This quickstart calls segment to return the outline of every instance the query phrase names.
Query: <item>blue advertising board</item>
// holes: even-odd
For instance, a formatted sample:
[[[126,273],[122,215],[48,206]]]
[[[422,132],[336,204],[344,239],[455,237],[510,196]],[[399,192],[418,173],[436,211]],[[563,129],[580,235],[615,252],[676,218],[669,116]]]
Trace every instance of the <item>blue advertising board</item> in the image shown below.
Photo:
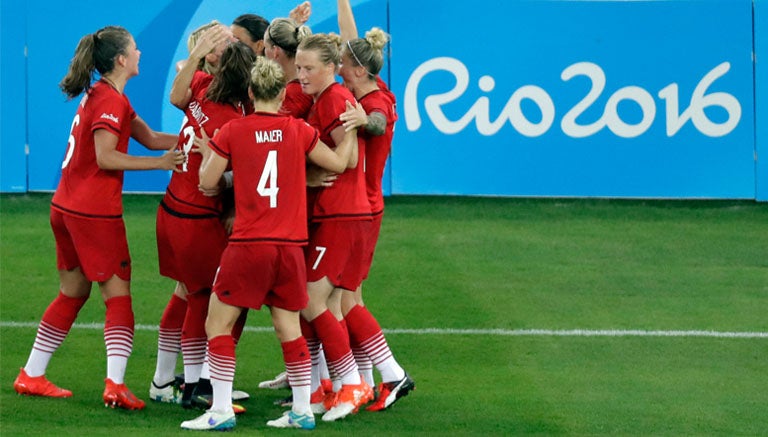
[[[401,118],[392,155],[393,193],[525,196],[563,196],[753,198],[755,189],[752,39],[752,4],[751,0],[653,1],[474,1],[472,7],[436,8],[434,2],[390,1],[393,61],[392,84],[399,98]],[[413,26],[413,20],[396,19],[403,16],[418,17],[423,26]]]
[[[0,67],[0,120],[2,124],[0,131],[0,192],[27,192],[26,152],[26,127],[25,58],[25,42],[26,28],[25,24],[26,6],[25,2],[10,2],[2,1],[0,5],[0,52],[2,56],[2,63]]]
[[[756,166],[755,170],[756,176],[756,199],[762,201],[768,201],[768,0],[755,0],[754,6],[755,56],[755,110]]]
[[[768,200],[768,158],[768,107],[768,25],[768,0],[520,0],[509,2],[477,0],[469,7],[445,1],[352,0],[360,34],[374,25],[386,29],[393,37],[383,75],[397,96],[399,115],[391,158],[384,180],[385,194],[443,194],[509,196],[552,196],[654,198],[727,198]],[[242,13],[257,13],[269,19],[284,15],[300,1],[139,0],[127,8],[108,8],[94,0],[32,0],[25,2],[2,2],[0,132],[0,191],[54,191],[58,182],[68,132],[78,99],[67,101],[58,87],[80,37],[109,24],[120,24],[132,32],[142,53],[139,76],[128,82],[126,92],[138,114],[154,129],[176,134],[183,114],[168,102],[176,62],[186,57],[186,38],[193,29],[215,18],[226,24]],[[170,176],[166,171],[125,172],[125,192],[163,192]],[[336,1],[316,0],[309,24],[315,32],[337,31]],[[132,142],[129,154],[158,155]],[[55,38],[48,32],[26,32],[26,29],[56,29]]]

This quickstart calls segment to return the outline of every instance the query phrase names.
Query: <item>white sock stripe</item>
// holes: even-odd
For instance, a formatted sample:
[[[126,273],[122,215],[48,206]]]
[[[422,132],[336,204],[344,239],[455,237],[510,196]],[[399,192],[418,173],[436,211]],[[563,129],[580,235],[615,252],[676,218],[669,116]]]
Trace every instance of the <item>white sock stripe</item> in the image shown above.
[[[350,351],[340,359],[334,362],[329,362],[329,368],[335,369],[336,373],[342,377],[352,372],[357,370],[357,366],[353,356]]]
[[[191,353],[195,353],[200,352],[205,353],[207,346],[207,340],[203,338],[204,339],[195,339],[191,341],[181,341],[181,347],[183,351],[187,351]]]
[[[104,334],[105,338],[115,338],[132,339],[134,335],[133,331],[111,330],[106,330],[108,331],[104,331]]]
[[[300,361],[301,362],[286,363],[286,367],[287,377],[291,387],[311,386],[311,365],[309,361],[310,360]]]
[[[38,332],[43,332],[47,335],[51,337],[60,337],[63,339],[67,335],[69,331],[60,329],[43,321],[42,320],[38,326]]]
[[[291,363],[286,363],[285,367],[287,372],[297,371],[305,369],[310,369],[312,363],[308,360],[301,360],[303,361],[299,361]]]
[[[134,332],[132,328],[123,326],[112,326],[104,328],[104,338],[107,354],[107,356],[122,356],[127,357],[131,355],[133,344],[133,338]]]
[[[216,380],[224,382],[232,383],[234,378],[234,372],[230,373],[222,373],[214,371],[211,367],[210,374],[210,379],[212,380]]]
[[[62,343],[64,339],[54,338],[47,337],[39,335],[39,332],[35,339],[35,345],[42,347],[48,347],[57,348]]]
[[[107,356],[117,355],[121,355],[130,356],[132,349],[132,345],[121,344],[119,345],[111,344],[106,346]]]
[[[209,364],[211,371],[213,371],[214,367],[221,369],[230,368],[234,370],[236,362],[234,357],[227,357],[219,355],[212,354],[208,354]]]
[[[378,331],[378,332],[362,342],[360,342],[360,346],[365,349],[367,349],[370,345],[375,344],[377,344],[383,341],[385,341],[383,332],[382,331]]]
[[[53,354],[58,348],[59,347],[44,347],[40,346],[37,342],[33,345],[33,349],[37,350],[41,352]]]
[[[229,357],[213,354],[209,354],[208,357],[210,378],[226,382],[233,382],[235,371],[235,361],[234,357]]]
[[[361,350],[353,350],[353,357],[354,355],[356,361],[361,362],[367,361],[370,362],[371,360],[367,353],[365,351]]]
[[[308,386],[307,387],[311,386],[311,378],[309,377],[304,378],[292,377],[289,374],[288,378],[290,387],[292,388],[296,388],[304,386]]]
[[[181,351],[181,347],[180,343],[178,344],[171,344],[158,342],[158,350],[165,352],[173,353],[177,353]]]
[[[380,332],[373,336],[361,344],[361,345],[375,365],[379,364],[392,356],[391,351],[382,332]]]

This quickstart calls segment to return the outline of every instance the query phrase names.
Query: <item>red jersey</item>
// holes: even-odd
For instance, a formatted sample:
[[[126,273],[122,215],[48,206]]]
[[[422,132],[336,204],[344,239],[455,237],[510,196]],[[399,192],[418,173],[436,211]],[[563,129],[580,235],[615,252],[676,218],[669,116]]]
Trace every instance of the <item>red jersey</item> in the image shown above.
[[[219,196],[213,197],[204,196],[199,189],[199,170],[202,160],[202,154],[190,152],[194,145],[194,138],[199,129],[203,128],[208,136],[212,137],[215,131],[232,119],[241,118],[245,115],[243,106],[213,102],[205,97],[212,80],[213,76],[197,70],[190,85],[192,96],[185,110],[185,114],[176,149],[183,151],[186,157],[186,162],[179,167],[183,172],[173,172],[162,203],[177,212],[187,214],[219,214],[221,210],[221,200]]]
[[[306,120],[310,109],[313,103],[313,97],[307,94],[302,91],[301,86],[297,78],[286,84],[286,88],[285,97],[279,112],[283,114]]]
[[[237,211],[230,243],[265,243],[283,245],[305,245],[308,239],[306,201],[306,155],[317,145],[318,133],[304,121],[281,114],[257,112],[246,117],[225,124],[211,142],[212,150],[230,161],[234,177],[235,204]]]
[[[365,184],[365,177],[362,164],[365,158],[365,141],[358,136],[359,164],[355,169],[347,169],[344,173],[340,174],[332,186],[319,190],[313,208],[311,221],[316,222],[331,220],[371,220],[371,208],[367,198]],[[346,109],[346,101],[355,104],[356,100],[349,90],[340,84],[335,82],[323,90],[316,99],[311,109],[307,120],[309,124],[317,129],[323,142],[330,147],[336,147],[330,133],[335,129],[343,124],[339,117]]]
[[[116,151],[127,153],[131,130],[131,123],[136,115],[127,97],[102,80],[98,80],[86,93],[81,100],[71,128],[66,155],[62,164],[62,175],[52,201],[52,206],[64,213],[95,218],[120,218],[123,212],[122,201],[123,170],[103,170],[99,168],[96,159],[94,132],[99,129],[105,129],[118,137]]]
[[[392,100],[393,104],[397,101],[394,95],[388,87],[388,85],[381,79],[380,75],[376,75],[376,81],[377,85],[381,91],[382,91]]]
[[[364,138],[366,151],[364,165],[367,195],[374,216],[384,210],[384,201],[382,189],[382,179],[387,159],[390,154],[395,122],[397,118],[394,97],[389,91],[375,90],[361,97],[359,101],[367,114],[378,112],[385,116],[386,120],[385,132],[381,135],[371,135],[363,129],[359,129],[359,135]]]

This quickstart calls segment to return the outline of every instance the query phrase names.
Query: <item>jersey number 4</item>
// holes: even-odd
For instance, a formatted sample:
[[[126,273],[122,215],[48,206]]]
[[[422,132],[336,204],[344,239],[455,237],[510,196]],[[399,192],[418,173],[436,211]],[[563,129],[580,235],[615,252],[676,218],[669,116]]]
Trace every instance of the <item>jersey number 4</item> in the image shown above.
[[[278,170],[277,163],[277,150],[268,151],[268,155],[257,188],[258,194],[264,197],[269,197],[270,201],[270,208],[277,208],[277,197],[279,189],[277,185]]]

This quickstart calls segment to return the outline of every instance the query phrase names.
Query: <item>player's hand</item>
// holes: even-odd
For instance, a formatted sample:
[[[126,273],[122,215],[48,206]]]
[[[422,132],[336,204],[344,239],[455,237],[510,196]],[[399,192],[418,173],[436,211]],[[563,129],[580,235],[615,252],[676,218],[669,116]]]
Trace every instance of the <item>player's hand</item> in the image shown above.
[[[206,189],[199,185],[198,186],[199,191],[205,196],[208,197],[213,197],[217,196],[222,192],[225,187],[225,184],[221,179],[216,187],[210,189]]]
[[[201,59],[210,53],[211,53],[222,43],[231,38],[231,32],[228,27],[221,24],[218,24],[206,30],[200,37],[193,48],[190,53],[190,58]]]
[[[311,5],[309,1],[305,1],[299,5],[294,8],[289,14],[289,18],[299,25],[303,25],[309,20],[311,13]]]
[[[177,167],[181,165],[185,162],[186,158],[183,152],[179,150],[174,146],[168,150],[161,156],[159,157],[160,161],[159,169],[169,170],[173,170],[177,172],[183,171]]]
[[[346,132],[359,128],[366,125],[368,120],[367,115],[361,104],[358,102],[354,106],[348,101],[346,101],[346,111],[339,116],[339,118],[343,123],[344,128]]]
[[[194,142],[194,146],[190,149],[190,153],[198,153],[202,155],[203,162],[212,152],[209,145],[210,139],[204,129],[200,127],[200,136],[195,135]],[[214,137],[218,131],[218,129],[214,133]]]
[[[332,187],[339,175],[329,171],[315,165],[310,165],[307,169],[306,173],[307,183],[307,187]]]

